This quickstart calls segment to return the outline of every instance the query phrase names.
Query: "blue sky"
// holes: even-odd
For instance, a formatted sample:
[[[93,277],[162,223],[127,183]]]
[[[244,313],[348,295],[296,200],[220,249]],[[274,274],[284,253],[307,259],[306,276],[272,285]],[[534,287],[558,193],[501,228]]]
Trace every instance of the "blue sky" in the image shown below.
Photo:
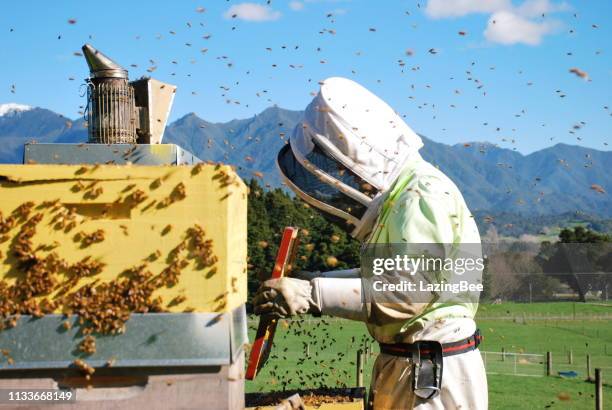
[[[211,122],[250,117],[273,104],[290,109],[303,109],[317,90],[319,81],[331,76],[345,76],[358,81],[390,103],[414,130],[440,142],[488,141],[526,153],[562,142],[609,150],[612,115],[612,61],[610,48],[612,4],[609,0],[569,1],[535,0],[428,0],[414,1],[318,0],[254,2],[234,1],[104,1],[105,9],[75,1],[21,1],[0,2],[0,103],[14,102],[44,107],[75,119],[84,102],[81,85],[89,73],[84,59],[73,54],[87,41],[128,69],[132,79],[146,74],[179,86],[172,113],[173,120],[193,111]],[[573,67],[584,77],[571,73]]]

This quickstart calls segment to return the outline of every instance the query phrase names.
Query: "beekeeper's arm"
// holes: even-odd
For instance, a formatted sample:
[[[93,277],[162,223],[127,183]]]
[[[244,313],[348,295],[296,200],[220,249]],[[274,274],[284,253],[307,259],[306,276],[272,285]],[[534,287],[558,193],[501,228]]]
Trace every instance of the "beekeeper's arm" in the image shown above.
[[[379,323],[386,323],[410,318],[420,313],[427,307],[427,303],[416,303],[406,293],[402,294],[402,300],[397,303],[387,303],[383,304],[369,303],[368,310],[362,296],[362,281],[358,278],[342,278],[318,277],[309,281],[292,278],[265,281],[254,300],[255,312],[261,314],[265,313],[294,314],[312,312],[355,320]],[[388,209],[383,209],[383,226],[379,243],[454,243],[457,230],[454,225],[452,212],[454,199],[452,186],[447,188],[445,181],[434,178],[427,178],[417,185],[418,189],[405,191],[392,201]],[[291,309],[292,305],[300,308]]]

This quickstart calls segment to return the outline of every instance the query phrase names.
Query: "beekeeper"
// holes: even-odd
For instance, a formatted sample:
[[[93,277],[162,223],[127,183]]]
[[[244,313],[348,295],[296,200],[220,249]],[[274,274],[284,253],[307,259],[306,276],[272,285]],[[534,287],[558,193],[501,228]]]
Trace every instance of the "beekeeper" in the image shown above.
[[[480,237],[474,220],[455,184],[437,168],[422,159],[419,152],[423,142],[387,104],[359,84],[344,78],[329,78],[322,83],[320,91],[306,110],[303,122],[297,126],[289,141],[278,154],[277,163],[285,183],[303,200],[321,212],[327,219],[340,225],[362,243],[362,254],[368,246],[383,246],[394,244],[443,244],[442,249],[459,244],[480,244]],[[254,298],[255,313],[286,317],[307,312],[362,321],[379,344],[381,352],[374,363],[368,405],[374,409],[486,409],[488,401],[486,374],[478,348],[480,339],[474,320],[478,299],[451,298],[444,301],[432,293],[404,292],[387,300],[371,296],[372,271],[363,267],[363,258],[361,269],[321,273],[303,274],[301,278],[287,277],[265,281]]]

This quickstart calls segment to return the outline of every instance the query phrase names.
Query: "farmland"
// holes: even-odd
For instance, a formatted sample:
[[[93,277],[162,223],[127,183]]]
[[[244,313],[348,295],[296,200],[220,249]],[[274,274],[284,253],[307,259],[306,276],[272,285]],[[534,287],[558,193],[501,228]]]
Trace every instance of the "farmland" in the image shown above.
[[[478,324],[485,338],[481,351],[486,352],[490,405],[491,409],[548,408],[594,409],[594,385],[586,380],[586,355],[590,355],[592,369],[602,368],[604,373],[604,399],[612,405],[612,328],[611,324],[612,306],[601,304],[577,304],[565,302],[561,303],[483,305],[479,312]],[[355,366],[357,351],[371,347],[372,353],[365,358],[364,385],[369,385],[370,371],[378,348],[372,342],[363,324],[337,319],[314,319],[309,317],[304,320],[281,321],[271,356],[267,364],[255,381],[246,383],[247,391],[252,392],[329,386],[355,385]],[[553,377],[545,377],[545,353],[551,351],[553,362]],[[558,372],[573,371],[578,375],[573,378],[560,378]],[[252,341],[257,320],[254,316],[250,324],[250,338]],[[502,349],[508,354],[502,355]]]

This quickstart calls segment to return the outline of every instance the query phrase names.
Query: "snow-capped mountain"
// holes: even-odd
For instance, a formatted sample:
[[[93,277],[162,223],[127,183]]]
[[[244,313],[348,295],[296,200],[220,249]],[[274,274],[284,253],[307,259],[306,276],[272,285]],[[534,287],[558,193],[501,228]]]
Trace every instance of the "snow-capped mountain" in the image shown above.
[[[0,104],[0,117],[30,110],[34,108],[34,107],[27,105],[15,103],[8,103],[4,104]]]

